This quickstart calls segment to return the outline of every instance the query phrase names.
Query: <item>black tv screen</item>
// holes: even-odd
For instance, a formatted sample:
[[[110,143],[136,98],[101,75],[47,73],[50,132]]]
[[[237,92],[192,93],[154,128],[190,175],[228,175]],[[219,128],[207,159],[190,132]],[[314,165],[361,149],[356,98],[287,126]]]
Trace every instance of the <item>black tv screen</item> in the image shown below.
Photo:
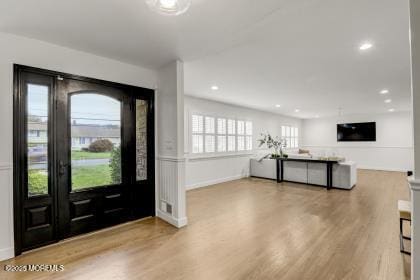
[[[366,122],[364,123],[355,123],[337,124],[337,141],[376,141],[376,122]]]

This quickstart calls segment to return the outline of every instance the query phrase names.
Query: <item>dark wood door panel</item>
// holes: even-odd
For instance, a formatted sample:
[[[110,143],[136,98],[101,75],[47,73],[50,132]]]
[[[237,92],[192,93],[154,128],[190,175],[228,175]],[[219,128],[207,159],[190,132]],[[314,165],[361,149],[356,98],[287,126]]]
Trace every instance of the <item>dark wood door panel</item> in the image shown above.
[[[58,241],[62,239],[142,217],[155,215],[154,158],[154,91],[137,87],[19,65],[15,65],[14,100],[14,168],[15,250],[17,255],[23,251]],[[78,180],[72,181],[72,176],[77,173],[73,167],[78,166],[89,166],[73,157],[72,126],[94,119],[103,126],[105,121],[116,121],[102,117],[97,113],[95,118],[87,119],[83,116],[73,123],[72,96],[96,95],[114,99],[120,103],[120,114],[118,118],[120,133],[120,141],[115,141],[114,145],[119,145],[120,174],[115,173],[115,161],[111,165],[110,161],[99,159],[97,163],[113,168],[112,179],[104,182],[86,184]],[[32,193],[28,196],[28,144],[26,139],[28,131],[26,105],[26,87],[27,82],[47,86],[49,91],[48,108],[48,162],[34,163],[37,168],[43,168],[41,175],[48,172],[48,188],[46,189],[45,179],[37,174],[43,188],[39,190],[39,186],[30,185]],[[143,153],[142,163],[147,156],[147,178],[138,182],[136,175],[136,131],[136,104],[136,100],[143,100],[141,106],[147,106],[147,113],[141,116],[147,118],[147,143],[142,142],[142,147],[147,146],[147,153]],[[42,158],[35,150],[30,158]],[[76,104],[87,104],[76,97]],[[93,102],[87,106],[101,106]],[[91,113],[90,108],[84,108],[87,113]],[[73,166],[72,157],[77,161]],[[143,129],[142,140],[146,136]],[[89,171],[101,173],[107,168],[100,171]],[[104,135],[97,135],[99,140]],[[96,131],[92,127],[88,131]],[[86,179],[90,173],[84,175]]]

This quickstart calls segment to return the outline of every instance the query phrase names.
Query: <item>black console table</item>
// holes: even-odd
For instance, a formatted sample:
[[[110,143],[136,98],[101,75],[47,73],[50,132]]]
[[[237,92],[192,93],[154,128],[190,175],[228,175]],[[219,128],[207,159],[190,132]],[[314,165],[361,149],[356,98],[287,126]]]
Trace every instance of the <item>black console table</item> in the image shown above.
[[[331,189],[333,185],[333,164],[337,163],[340,161],[336,160],[309,158],[306,159],[302,158],[298,159],[294,158],[277,158],[276,162],[277,182],[279,183],[284,181],[284,161],[306,162],[309,163],[321,163],[326,164],[327,168],[327,187],[326,185],[327,191]]]

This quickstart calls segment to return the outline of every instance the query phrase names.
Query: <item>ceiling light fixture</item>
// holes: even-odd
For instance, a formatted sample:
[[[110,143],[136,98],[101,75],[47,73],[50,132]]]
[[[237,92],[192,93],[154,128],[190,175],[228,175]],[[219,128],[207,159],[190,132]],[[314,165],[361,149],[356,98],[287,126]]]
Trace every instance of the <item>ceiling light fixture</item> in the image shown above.
[[[391,99],[387,99],[383,101],[386,103],[391,103],[393,101]]]
[[[279,104],[275,105],[276,108],[280,108],[281,106],[282,105]]]
[[[296,114],[297,113],[300,112],[300,109],[295,109]]]
[[[367,50],[373,47],[373,44],[369,42],[366,42],[362,43],[359,47],[359,49],[363,51],[366,50]]]
[[[389,92],[389,90],[388,89],[384,89],[380,91],[380,94],[388,94]]]
[[[388,110],[390,112],[394,112],[395,110],[396,109],[392,108]]]
[[[219,89],[219,87],[215,85],[210,88],[214,91],[220,90]]]
[[[191,4],[192,0],[145,0],[147,5],[154,11],[161,14],[174,16],[179,15],[187,11]]]

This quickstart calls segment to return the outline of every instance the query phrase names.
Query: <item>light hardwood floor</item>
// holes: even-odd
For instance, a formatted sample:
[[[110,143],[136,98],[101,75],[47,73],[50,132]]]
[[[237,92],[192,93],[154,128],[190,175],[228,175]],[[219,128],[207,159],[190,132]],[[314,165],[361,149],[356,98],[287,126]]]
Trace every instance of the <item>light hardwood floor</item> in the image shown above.
[[[28,253],[11,260],[0,263],[2,267],[8,264],[65,264],[65,272],[49,273],[14,273],[0,272],[0,279],[213,279],[321,279],[388,279],[392,280],[409,279],[410,258],[399,253],[397,199],[408,199],[409,193],[404,173],[361,170],[358,174],[358,186],[351,191],[335,190],[327,191],[322,188],[289,183],[277,184],[273,181],[251,178],[234,181],[188,192],[188,209],[189,227],[178,230],[156,218],[152,218],[128,224],[97,233],[80,237]]]

